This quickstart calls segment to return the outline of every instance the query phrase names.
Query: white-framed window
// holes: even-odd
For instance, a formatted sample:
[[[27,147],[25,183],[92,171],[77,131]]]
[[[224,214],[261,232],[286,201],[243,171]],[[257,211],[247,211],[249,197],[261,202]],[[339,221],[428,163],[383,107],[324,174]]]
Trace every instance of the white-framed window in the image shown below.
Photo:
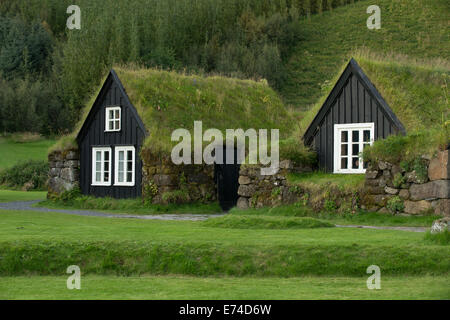
[[[115,181],[114,185],[123,186],[134,186],[135,182],[135,146],[121,146],[119,147],[115,147]]]
[[[364,148],[373,144],[374,138],[374,123],[358,123],[354,124],[334,124],[334,173],[365,173],[367,166],[363,161],[359,154],[364,150]]]
[[[111,148],[107,147],[92,147],[92,180],[91,185],[96,186],[111,186]]]
[[[109,132],[120,131],[121,129],[121,107],[116,106],[114,107],[106,107],[105,112],[106,110],[105,120],[106,118],[105,125],[105,131]]]

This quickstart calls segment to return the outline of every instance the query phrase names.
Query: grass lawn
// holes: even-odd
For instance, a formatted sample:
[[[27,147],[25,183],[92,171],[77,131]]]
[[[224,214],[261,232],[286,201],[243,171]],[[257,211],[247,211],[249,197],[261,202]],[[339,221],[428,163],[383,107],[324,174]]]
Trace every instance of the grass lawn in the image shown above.
[[[27,142],[17,142],[13,139],[5,137],[0,137],[0,170],[10,167],[21,161],[30,160],[47,160],[47,152],[48,148],[54,144],[55,140],[42,139],[37,141]]]
[[[0,266],[0,276],[37,274],[42,275],[57,275],[69,265],[79,264],[85,274],[128,275],[157,274],[162,275],[178,274],[200,276],[264,276],[291,277],[308,275],[345,276],[363,276],[368,265],[374,264],[379,265],[384,275],[447,275],[450,268],[450,246],[426,242],[424,234],[404,231],[330,228],[304,229],[237,229],[206,227],[202,222],[119,219],[77,216],[65,214],[2,210],[0,222],[0,255],[2,259]]]
[[[0,188],[0,203],[16,201],[22,201],[41,200],[45,200],[47,195],[47,191],[32,191],[26,192],[22,191],[2,190]]]
[[[291,300],[298,299],[445,299],[450,299],[450,279],[446,277],[381,277],[381,290],[368,290],[366,284],[367,277],[350,278],[346,277],[310,277],[280,278],[261,278],[235,277],[203,278],[180,276],[164,276],[124,277],[102,276],[81,276],[81,290],[70,290],[66,288],[67,276],[35,276],[27,277],[0,277],[0,299],[173,299],[275,299]]]

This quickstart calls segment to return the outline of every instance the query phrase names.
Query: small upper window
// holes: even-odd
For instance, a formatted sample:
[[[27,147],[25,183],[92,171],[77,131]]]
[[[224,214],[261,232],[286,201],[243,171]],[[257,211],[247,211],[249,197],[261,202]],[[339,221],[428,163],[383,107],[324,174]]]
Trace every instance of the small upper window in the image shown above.
[[[105,131],[120,131],[121,129],[121,108],[119,107],[107,107],[106,110],[106,115],[105,119],[106,119],[105,127]]]
[[[367,167],[367,163],[363,161],[360,155],[366,147],[372,145],[374,138],[374,123],[359,123],[355,124],[334,124],[334,173],[365,173]]]

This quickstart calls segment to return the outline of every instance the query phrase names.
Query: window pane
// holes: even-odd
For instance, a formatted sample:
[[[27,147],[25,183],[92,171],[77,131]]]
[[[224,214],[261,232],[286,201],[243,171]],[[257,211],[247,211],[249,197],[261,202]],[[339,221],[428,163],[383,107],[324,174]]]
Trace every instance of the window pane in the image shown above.
[[[348,142],[348,131],[342,131],[341,134],[341,142]]]
[[[119,172],[118,177],[118,181],[120,182],[124,182],[124,173],[123,172]]]
[[[348,167],[348,160],[345,156],[345,158],[341,158],[341,169],[347,169]]]
[[[346,144],[342,144],[341,147],[341,155],[344,156],[348,155],[348,145]]]
[[[104,182],[108,182],[109,180],[109,174],[110,173],[106,172],[104,174]]]
[[[104,165],[104,171],[109,171],[109,162],[105,162]]]
[[[104,156],[104,161],[109,161],[109,151],[105,151]]]
[[[133,162],[129,161],[127,163],[127,171],[132,171],[132,163]]]
[[[119,172],[123,172],[124,170],[124,162],[123,161],[119,161]]]
[[[119,130],[120,128],[120,120],[116,121],[115,122],[115,130]]]
[[[359,154],[359,144],[352,144],[352,155],[354,155],[354,156]]]
[[[133,152],[132,151],[128,151],[127,154],[127,160],[133,160]]]
[[[132,173],[130,172],[128,173],[127,174],[127,182],[132,182]]]
[[[115,110],[115,119],[119,119],[120,117],[120,111],[119,110]]]
[[[96,167],[95,171],[101,171],[101,162],[96,162]]]
[[[101,173],[100,172],[96,172],[96,182],[101,182]]]
[[[96,153],[96,161],[101,161],[101,153],[102,152],[98,151]]]
[[[366,142],[370,142],[370,130],[364,130],[363,133],[363,141]]]
[[[114,111],[113,110],[109,110],[109,119],[113,119],[114,117]]]
[[[359,132],[358,130],[354,130],[353,132],[352,130],[352,142],[359,142]]]
[[[352,160],[352,169],[358,169],[359,167],[359,158],[355,157],[353,157]]]
[[[119,151],[119,160],[122,161],[124,160],[124,151]]]
[[[110,121],[109,124],[109,130],[114,130],[113,125],[114,124],[113,121]]]

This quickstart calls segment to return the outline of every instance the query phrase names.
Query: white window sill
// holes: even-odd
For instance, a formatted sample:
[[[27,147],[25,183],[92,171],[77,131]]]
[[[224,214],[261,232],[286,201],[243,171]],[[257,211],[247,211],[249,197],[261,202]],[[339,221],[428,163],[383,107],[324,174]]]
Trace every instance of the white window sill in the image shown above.
[[[135,183],[115,183],[114,186],[127,186],[131,187],[135,186]]]
[[[91,186],[111,186],[111,183],[92,183]]]

